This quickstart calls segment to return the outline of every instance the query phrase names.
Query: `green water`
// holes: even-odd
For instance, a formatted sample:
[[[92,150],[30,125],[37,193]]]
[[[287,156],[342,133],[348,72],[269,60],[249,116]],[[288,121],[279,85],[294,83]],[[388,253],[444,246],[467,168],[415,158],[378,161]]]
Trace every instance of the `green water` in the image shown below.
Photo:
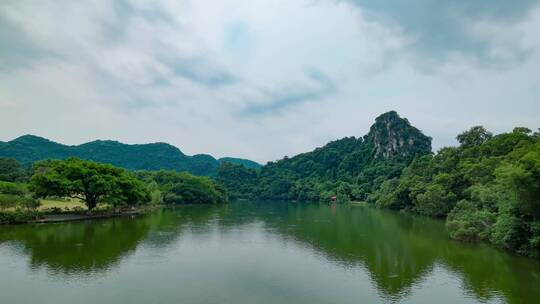
[[[162,210],[143,217],[42,225],[2,226],[0,230],[0,303],[236,303],[447,303],[540,303],[540,265],[538,261],[515,256],[483,245],[469,245],[449,240],[440,221],[363,207],[275,203],[233,203],[225,206],[185,207],[172,210]]]

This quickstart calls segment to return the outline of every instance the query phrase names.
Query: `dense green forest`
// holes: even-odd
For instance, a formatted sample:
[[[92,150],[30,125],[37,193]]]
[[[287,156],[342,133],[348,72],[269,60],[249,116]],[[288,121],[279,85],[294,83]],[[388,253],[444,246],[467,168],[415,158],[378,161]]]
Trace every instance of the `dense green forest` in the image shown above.
[[[269,163],[258,170],[254,170],[231,164],[222,165],[218,173],[218,180],[226,186],[233,198],[253,198],[273,200],[323,201],[336,194],[339,201],[358,200],[366,201],[369,194],[374,193],[384,181],[399,177],[403,169],[417,156],[431,154],[431,139],[410,124],[406,119],[400,118],[396,112],[392,111],[379,116],[367,135],[359,138],[349,137],[331,142],[326,145],[311,152]]]
[[[540,134],[525,128],[516,128],[511,132],[494,136],[482,127],[476,126],[456,137],[461,145],[457,147],[442,148],[437,154],[416,158],[403,172],[400,177],[387,180],[381,186],[369,199],[376,206],[395,209],[404,209],[430,216],[446,218],[447,229],[453,238],[465,240],[485,240],[504,248],[527,255],[540,257]]]
[[[149,205],[208,204],[226,203],[229,199],[226,190],[208,177],[195,176],[185,172],[181,173],[174,171],[131,171],[111,165],[73,158],[65,160],[45,160],[37,162],[32,167],[23,167],[16,159],[0,158],[0,223],[22,222],[41,216],[37,209],[40,205],[40,199],[51,199],[58,200],[75,199],[84,203],[90,213],[100,205],[104,205],[106,209],[120,209],[128,207],[136,207]],[[46,210],[44,212],[61,213],[65,210]]]
[[[229,157],[218,159],[206,154],[199,154],[192,156],[187,156],[174,146],[164,143],[158,143],[135,145],[124,144],[116,141],[99,140],[75,146],[63,145],[38,136],[26,135],[8,142],[0,142],[0,157],[16,159],[24,165],[30,165],[38,161],[48,159],[65,159],[72,157],[104,163],[107,163],[130,170],[166,170],[185,171],[196,175],[209,176],[215,176],[221,163],[241,164],[250,168],[260,168],[259,164],[249,160]]]
[[[311,152],[269,163],[258,171],[233,164],[225,164],[220,167],[218,178],[235,198],[273,199],[303,201],[328,201],[330,197],[336,196],[338,201],[365,201],[374,206],[411,212],[445,219],[450,236],[457,239],[471,241],[482,240],[525,255],[540,257],[540,134],[525,128],[516,128],[511,132],[494,136],[482,127],[477,126],[457,136],[460,146],[443,148],[434,155],[431,151],[431,140],[392,111],[378,117],[367,135],[362,138],[349,137],[332,142]]]

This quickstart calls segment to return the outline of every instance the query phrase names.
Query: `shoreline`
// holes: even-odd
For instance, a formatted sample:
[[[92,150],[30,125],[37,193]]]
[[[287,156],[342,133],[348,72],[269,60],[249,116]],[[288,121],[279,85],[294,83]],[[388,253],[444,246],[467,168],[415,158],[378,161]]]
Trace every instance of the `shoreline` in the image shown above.
[[[40,224],[55,223],[68,222],[83,221],[121,217],[126,217],[131,216],[131,217],[143,215],[153,210],[157,209],[157,206],[152,208],[146,208],[131,210],[117,211],[113,211],[94,214],[82,213],[72,213],[68,212],[64,213],[46,214],[43,213],[22,215],[18,219],[16,215],[12,214],[13,217],[9,219],[5,219],[0,222],[0,226],[18,225],[27,224]]]
[[[115,212],[110,213],[98,214],[57,214],[45,215],[41,218],[36,220],[32,220],[25,223],[32,224],[37,224],[56,223],[65,222],[84,221],[98,219],[102,219],[118,217],[131,216],[137,216],[142,215],[148,212],[148,210],[131,210],[127,211]]]
[[[209,206],[206,204],[182,204],[171,206],[163,205],[157,205],[133,210],[113,211],[94,214],[82,213],[76,213],[70,212],[50,214],[45,213],[31,214],[22,215],[22,218],[15,218],[15,213],[10,214],[14,217],[9,220],[0,221],[0,226],[31,224],[40,224],[57,223],[68,222],[85,221],[121,217],[131,217],[140,216],[159,209],[171,208],[172,209],[184,207]]]

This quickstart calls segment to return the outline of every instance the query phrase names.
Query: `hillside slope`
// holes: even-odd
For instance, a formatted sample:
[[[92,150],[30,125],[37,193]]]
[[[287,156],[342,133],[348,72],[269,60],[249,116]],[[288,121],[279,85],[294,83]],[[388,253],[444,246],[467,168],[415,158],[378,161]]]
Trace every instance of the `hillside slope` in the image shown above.
[[[219,164],[228,163],[237,165],[241,165],[249,169],[258,169],[262,167],[262,165],[256,162],[246,159],[228,157],[224,157],[217,160],[221,163]]]
[[[178,148],[166,143],[135,144],[131,145],[109,140],[98,140],[79,145],[70,146],[54,142],[44,138],[32,135],[26,135],[7,142],[0,142],[0,157],[14,158],[26,165],[45,159],[64,159],[73,157],[116,165],[127,169],[138,170],[155,170],[166,169],[180,171],[186,171],[198,175],[215,176],[220,162],[210,155],[202,154],[191,156],[186,155]],[[254,167],[256,163],[246,160],[234,158],[226,158],[228,162],[241,164],[245,163],[250,167]]]
[[[269,163],[261,168],[260,172],[253,172],[246,168],[229,165],[220,167],[218,178],[228,188],[230,193],[239,197],[255,197],[261,199],[305,200],[311,200],[315,201],[335,195],[344,199],[364,200],[379,187],[382,182],[390,178],[398,177],[403,169],[417,156],[431,153],[431,138],[426,136],[419,130],[410,124],[407,119],[401,118],[394,110],[377,117],[368,134],[363,137],[348,137],[331,142],[324,146],[307,153]],[[243,193],[237,190],[243,188]]]

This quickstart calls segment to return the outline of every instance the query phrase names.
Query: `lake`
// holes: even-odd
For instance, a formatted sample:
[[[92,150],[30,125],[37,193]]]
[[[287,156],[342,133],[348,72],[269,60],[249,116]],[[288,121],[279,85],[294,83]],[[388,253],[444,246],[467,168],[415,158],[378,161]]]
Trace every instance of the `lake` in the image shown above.
[[[198,206],[159,210],[147,216],[79,222],[37,225],[0,226],[0,303],[175,303],[333,303],[540,303],[540,265],[538,261],[517,256],[483,245],[475,245],[449,240],[442,221],[366,207],[345,205],[238,202],[222,206]]]

